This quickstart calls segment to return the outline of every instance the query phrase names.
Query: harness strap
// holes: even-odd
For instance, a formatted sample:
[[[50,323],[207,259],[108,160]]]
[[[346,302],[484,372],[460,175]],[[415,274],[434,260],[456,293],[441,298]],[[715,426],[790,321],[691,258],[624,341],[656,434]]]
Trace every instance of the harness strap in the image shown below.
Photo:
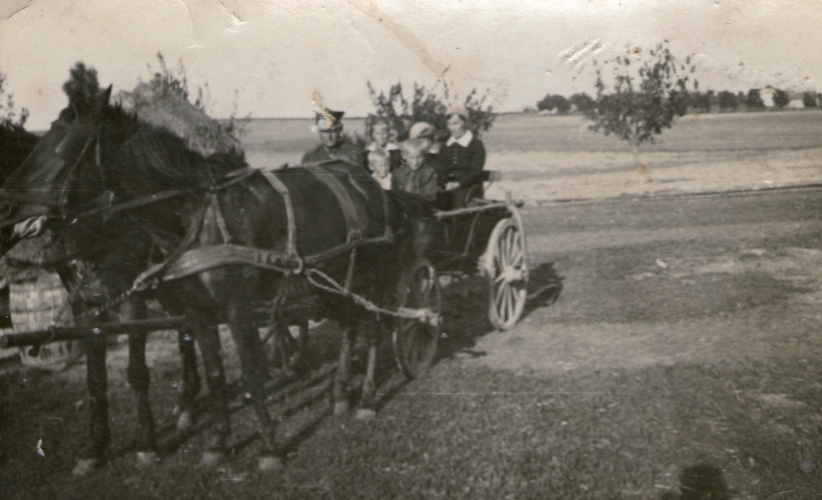
[[[286,252],[289,257],[297,257],[296,240],[296,225],[292,200],[287,186],[279,179],[275,173],[264,169],[260,171],[272,186],[282,197],[285,205],[287,220],[288,232],[287,237]]]
[[[148,280],[159,274],[163,273],[175,264],[185,252],[188,247],[194,242],[202,226],[209,203],[202,203],[197,215],[193,220],[184,239],[180,244],[165,261],[150,267],[136,278],[132,286],[132,290],[140,290],[145,288]]]
[[[357,213],[356,207],[349,193],[333,173],[327,171],[316,165],[307,165],[303,167],[310,172],[327,186],[335,196],[340,204],[346,223],[348,233],[347,238],[348,243],[359,241],[363,239],[363,231]]]
[[[167,282],[193,275],[218,267],[229,265],[247,265],[288,274],[301,272],[302,261],[294,258],[283,255],[279,252],[238,245],[229,244],[225,245],[201,247],[189,250],[169,265],[162,279]]]
[[[232,238],[227,226],[216,192],[213,192],[210,197],[210,212],[215,219],[223,240],[223,243],[227,245],[232,242]]]

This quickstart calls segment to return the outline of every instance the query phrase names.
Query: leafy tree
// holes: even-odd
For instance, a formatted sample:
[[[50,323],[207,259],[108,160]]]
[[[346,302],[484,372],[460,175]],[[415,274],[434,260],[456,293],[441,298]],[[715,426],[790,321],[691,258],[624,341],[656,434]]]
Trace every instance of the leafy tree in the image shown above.
[[[740,106],[746,106],[746,102],[747,98],[746,94],[742,91],[738,91],[736,95],[737,107]]]
[[[689,88],[695,90],[695,82],[690,75],[695,70],[689,55],[682,65],[669,50],[666,41],[645,52],[637,48],[606,62],[604,68],[598,69],[596,85],[597,93],[594,106],[585,112],[585,117],[592,122],[590,128],[608,135],[613,134],[630,143],[639,174],[646,175],[645,166],[640,162],[639,147],[644,143],[653,143],[656,135],[661,134],[663,129],[671,127],[677,117],[683,116],[687,110]],[[606,84],[606,79],[610,82],[610,86]]]
[[[747,95],[745,102],[746,108],[749,110],[756,110],[763,109],[765,106],[764,102],[761,97],[759,89],[750,89]]]
[[[592,108],[595,104],[595,102],[588,94],[583,92],[572,95],[569,100],[572,105],[576,107],[577,111],[583,112],[583,113],[587,110]]]
[[[774,89],[773,99],[774,105],[779,109],[785,108],[789,103],[789,98],[788,93],[780,89]]]
[[[729,91],[721,91],[718,95],[719,102],[719,106],[721,111],[736,111],[738,106],[737,96]]]
[[[0,72],[0,127],[11,128],[22,128],[26,121],[29,115],[29,111],[25,107],[21,109],[19,116],[15,110],[15,103],[13,98],[13,94],[6,94],[4,87],[6,80],[6,74]],[[5,103],[3,103],[3,96],[5,96]]]
[[[709,90],[704,93],[696,91],[691,94],[691,105],[697,110],[704,113],[709,113],[711,110],[711,106],[714,94],[714,90]]]
[[[803,104],[805,108],[817,107],[817,97],[815,93],[811,92],[804,92],[803,95]]]
[[[570,101],[561,95],[549,95],[551,94],[545,96],[542,100],[537,103],[537,109],[541,111],[544,110],[551,111],[555,109],[559,113],[565,113],[569,111],[571,106]]]
[[[375,113],[369,114],[365,135],[370,136],[370,128],[376,118],[388,120],[397,140],[407,139],[411,125],[423,120],[435,127],[437,139],[443,139],[448,136],[447,119],[448,103],[453,103],[452,92],[445,79],[440,79],[431,88],[415,83],[410,99],[405,97],[401,82],[391,86],[387,93],[382,91],[378,93],[369,80],[367,84],[370,97],[375,108]],[[458,101],[467,109],[469,115],[467,127],[478,135],[490,129],[496,116],[491,105],[486,105],[487,95],[479,96],[478,91],[474,88],[465,98]]]

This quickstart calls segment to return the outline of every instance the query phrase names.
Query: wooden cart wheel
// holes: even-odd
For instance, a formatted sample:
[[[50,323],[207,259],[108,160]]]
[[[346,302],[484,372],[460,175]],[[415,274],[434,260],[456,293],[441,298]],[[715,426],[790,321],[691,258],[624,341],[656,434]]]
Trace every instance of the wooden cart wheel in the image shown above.
[[[420,320],[400,318],[393,333],[393,344],[396,363],[408,379],[418,378],[428,370],[434,361],[441,332],[439,324],[434,325]],[[441,310],[441,294],[436,270],[427,260],[421,260],[406,271],[400,281],[398,293],[400,307],[411,309],[427,309],[434,313],[439,314]]]
[[[509,217],[498,222],[490,236],[485,257],[484,268],[489,284],[489,318],[494,327],[500,330],[508,330],[516,324],[523,312],[527,296],[528,269],[527,250],[524,233],[519,217]]]

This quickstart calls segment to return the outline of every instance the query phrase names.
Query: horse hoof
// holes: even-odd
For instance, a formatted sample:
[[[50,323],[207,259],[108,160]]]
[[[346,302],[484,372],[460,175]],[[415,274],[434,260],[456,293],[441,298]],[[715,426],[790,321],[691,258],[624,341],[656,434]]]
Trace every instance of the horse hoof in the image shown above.
[[[94,472],[102,466],[103,460],[95,458],[90,459],[80,459],[75,467],[71,473],[75,476],[82,476],[90,474]]]
[[[361,408],[357,410],[356,416],[356,420],[367,421],[373,420],[376,416],[376,411],[372,409],[365,408]]]
[[[180,413],[176,426],[179,431],[184,432],[188,431],[193,425],[193,416],[191,411],[185,410]]]
[[[337,402],[335,403],[334,404],[334,415],[338,416],[343,415],[347,413],[349,409],[349,404],[346,402]]]
[[[147,467],[152,467],[157,464],[158,458],[157,453],[153,451],[141,451],[136,453],[138,467],[144,468]]]
[[[203,453],[202,457],[199,464],[199,467],[204,468],[212,468],[216,466],[222,462],[225,457],[225,453],[223,452],[208,451]]]
[[[282,470],[284,466],[283,460],[277,456],[262,456],[258,458],[258,470],[265,472],[272,472]]]

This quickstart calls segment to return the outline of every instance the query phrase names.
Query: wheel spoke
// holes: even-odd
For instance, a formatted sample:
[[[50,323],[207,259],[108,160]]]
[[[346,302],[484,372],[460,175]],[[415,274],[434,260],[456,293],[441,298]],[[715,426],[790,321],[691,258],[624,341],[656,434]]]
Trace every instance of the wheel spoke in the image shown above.
[[[499,250],[499,255],[501,267],[504,267],[507,257],[507,247],[506,234],[504,230],[499,236],[498,246]]]
[[[509,228],[507,232],[506,237],[507,244],[506,265],[511,263],[514,250],[514,241],[516,237],[516,233],[513,228]]]
[[[495,310],[500,311],[503,306],[504,296],[504,291],[507,285],[502,281],[495,291]]]
[[[511,287],[508,288],[509,298],[508,307],[506,319],[505,318],[506,323],[511,321],[514,316],[515,311],[516,307],[516,303],[515,290]]]
[[[500,291],[502,298],[500,306],[498,310],[498,315],[499,319],[504,321],[504,317],[506,313],[508,306],[509,297],[507,284],[504,284]]]
[[[412,337],[411,348],[409,354],[409,358],[411,363],[414,367],[415,370],[419,362],[419,340],[418,329],[414,327],[411,337]]]

